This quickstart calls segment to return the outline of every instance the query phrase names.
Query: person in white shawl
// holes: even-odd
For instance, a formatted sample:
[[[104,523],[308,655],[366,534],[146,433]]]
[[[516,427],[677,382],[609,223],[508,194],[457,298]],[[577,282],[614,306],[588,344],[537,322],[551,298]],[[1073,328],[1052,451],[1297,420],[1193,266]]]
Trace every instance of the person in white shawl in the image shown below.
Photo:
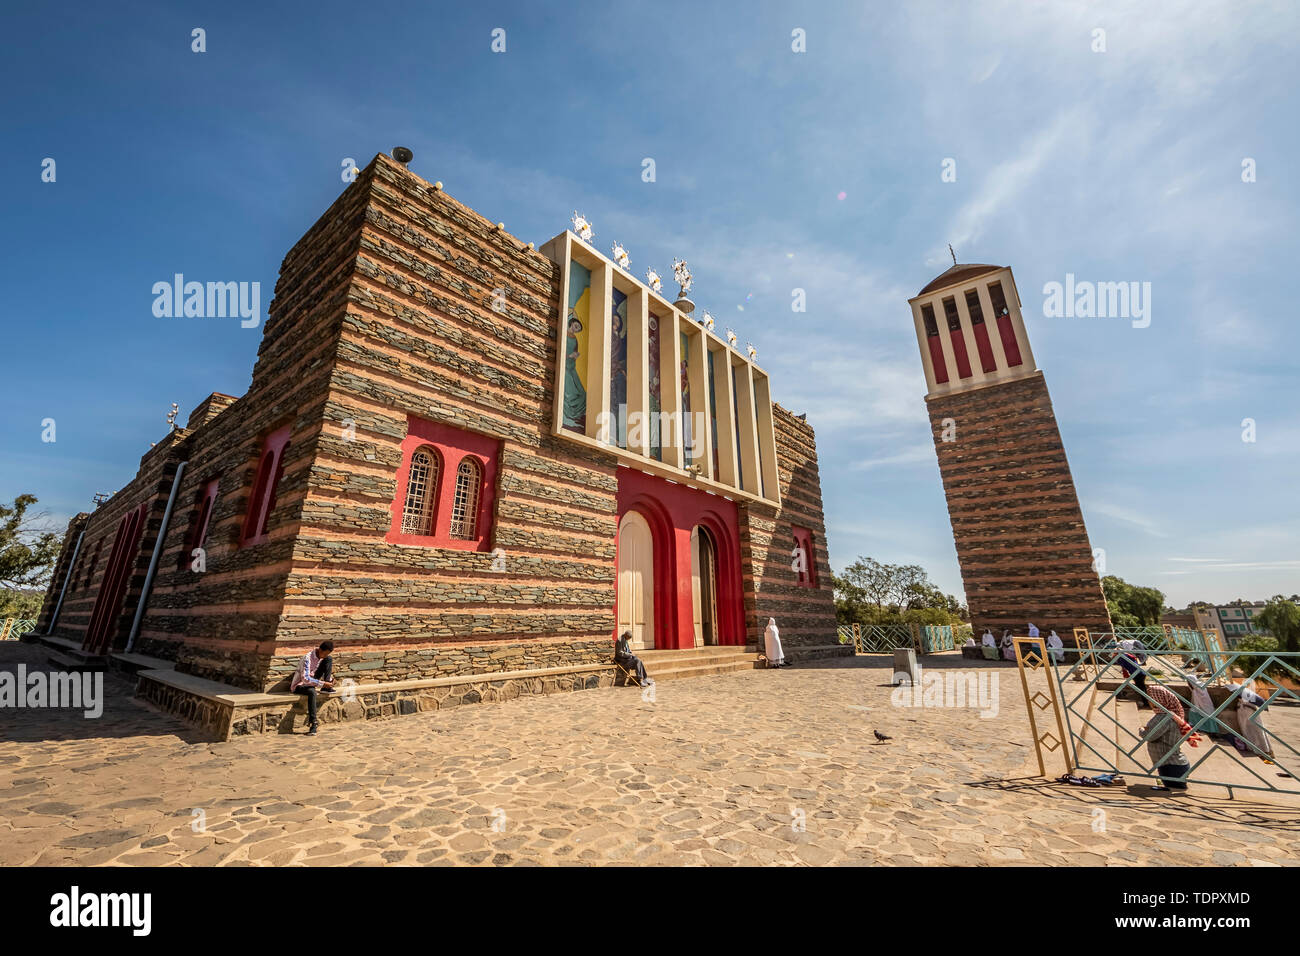
[[[778,667],[789,666],[784,657],[779,635],[779,630],[773,617],[769,619],[765,632],[765,651],[768,667]]]
[[[1262,710],[1268,702],[1255,689],[1255,680],[1246,680],[1243,672],[1234,671],[1233,676],[1236,681],[1228,686],[1240,689],[1236,711],[1237,721],[1241,736],[1250,744],[1245,752],[1249,755],[1259,757],[1267,763],[1273,763],[1273,751],[1269,735],[1262,722]]]
[[[1211,716],[1216,709],[1208,688],[1208,683],[1200,678],[1193,669],[1184,673],[1190,692],[1192,708],[1187,715],[1188,720],[1196,730],[1211,735],[1224,733],[1225,729],[1219,721]]]
[[[982,636],[982,645],[990,647],[996,647],[996,640],[991,630],[986,628],[986,629]]]
[[[1063,663],[1065,658],[1063,650],[1063,641],[1054,629],[1052,629],[1047,639],[1048,652],[1054,662],[1058,664]]]

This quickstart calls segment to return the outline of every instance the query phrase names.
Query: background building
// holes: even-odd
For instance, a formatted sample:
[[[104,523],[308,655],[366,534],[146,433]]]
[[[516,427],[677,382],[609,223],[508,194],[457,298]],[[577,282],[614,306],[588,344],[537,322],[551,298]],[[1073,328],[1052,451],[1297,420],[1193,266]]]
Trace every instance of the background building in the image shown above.
[[[1200,629],[1216,629],[1231,646],[1244,637],[1257,634],[1268,634],[1267,630],[1255,626],[1252,618],[1266,607],[1266,602],[1261,601],[1250,604],[1242,604],[1218,606],[1202,605],[1194,605],[1192,609],[1196,622],[1196,627]]]
[[[1075,626],[1109,632],[1110,619],[1044,376],[1036,367],[1010,268],[985,264],[954,264],[910,300],[927,386],[926,401],[972,624],[977,634],[986,628],[1024,633],[1029,621],[1067,637]]]

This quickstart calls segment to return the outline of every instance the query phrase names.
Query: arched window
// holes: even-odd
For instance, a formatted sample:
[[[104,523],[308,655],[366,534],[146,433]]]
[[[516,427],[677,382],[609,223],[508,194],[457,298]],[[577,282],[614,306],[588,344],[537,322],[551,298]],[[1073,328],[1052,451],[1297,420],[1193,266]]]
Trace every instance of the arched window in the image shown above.
[[[434,503],[437,497],[440,468],[440,459],[437,452],[429,446],[422,446],[413,453],[409,469],[406,496],[402,515],[401,534],[428,536],[433,535],[433,521]]]
[[[264,441],[262,454],[249,502],[241,537],[243,545],[261,542],[269,527],[269,518],[277,503],[278,486],[284,474],[284,454],[289,444],[290,427],[286,426],[267,436]]]
[[[455,491],[450,520],[450,537],[463,540],[472,540],[476,537],[477,516],[482,475],[481,466],[476,459],[468,456],[461,461],[457,470]]]

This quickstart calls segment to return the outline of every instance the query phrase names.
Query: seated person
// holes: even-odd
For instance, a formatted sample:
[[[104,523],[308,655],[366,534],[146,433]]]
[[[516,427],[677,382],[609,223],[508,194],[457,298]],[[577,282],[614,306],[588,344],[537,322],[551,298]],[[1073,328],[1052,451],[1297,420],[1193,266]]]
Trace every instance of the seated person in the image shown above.
[[[1065,658],[1063,641],[1054,629],[1052,629],[1047,639],[1048,652],[1054,662],[1060,664],[1064,662]]]
[[[318,648],[311,651],[302,659],[291,681],[290,690],[295,693],[306,694],[308,699],[309,735],[317,734],[319,725],[317,708],[318,704],[318,690],[322,688],[328,690],[333,688],[331,655],[334,649],[333,641],[326,640],[321,643]]]
[[[982,637],[981,649],[984,659],[997,660],[999,657],[997,645],[994,636],[987,627]]]
[[[614,658],[617,664],[630,672],[634,673],[639,685],[643,686],[654,683],[653,678],[648,678],[642,661],[631,652],[630,643],[633,634],[629,629],[621,635],[616,643]]]

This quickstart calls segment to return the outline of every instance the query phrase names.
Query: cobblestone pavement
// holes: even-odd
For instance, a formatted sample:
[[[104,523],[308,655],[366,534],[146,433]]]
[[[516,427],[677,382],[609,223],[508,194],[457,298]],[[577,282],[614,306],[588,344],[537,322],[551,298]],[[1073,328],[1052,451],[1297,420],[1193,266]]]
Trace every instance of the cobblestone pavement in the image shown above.
[[[184,725],[131,699],[131,684],[107,677],[108,706],[98,721],[64,711],[0,710],[0,864],[651,864],[1137,864],[1295,865],[1300,812],[1195,788],[1186,796],[1064,787],[1030,777],[1032,756],[1021,690],[1014,670],[990,663],[1000,679],[1000,713],[988,720],[965,708],[902,709],[890,705],[889,662],[876,657],[662,683],[651,703],[630,687],[530,698],[379,721],[326,726],[318,737],[271,735],[217,744],[196,741]],[[46,667],[42,655],[30,645],[0,644],[0,669]],[[926,660],[927,666],[971,666],[951,656]],[[894,738],[877,744],[873,728]]]

